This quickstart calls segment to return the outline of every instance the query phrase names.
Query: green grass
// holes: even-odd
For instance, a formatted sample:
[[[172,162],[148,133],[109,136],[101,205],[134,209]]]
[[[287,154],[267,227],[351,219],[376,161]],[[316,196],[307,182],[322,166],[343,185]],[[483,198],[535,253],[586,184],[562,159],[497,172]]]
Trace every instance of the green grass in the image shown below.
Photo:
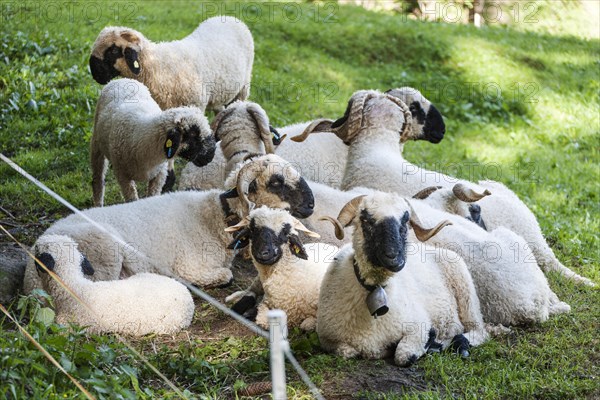
[[[438,145],[418,142],[407,145],[405,155],[418,164],[470,179],[494,178],[510,186],[531,208],[559,259],[570,268],[600,283],[599,230],[600,40],[589,32],[590,5],[579,6],[560,2],[536,2],[538,23],[487,27],[479,30],[469,26],[419,22],[397,15],[326,3],[299,4],[301,15],[284,13],[283,5],[264,4],[257,10],[244,3],[228,2],[225,11],[246,20],[256,40],[256,55],[251,99],[263,105],[276,127],[321,116],[340,117],[353,90],[380,89],[409,85],[420,88],[441,110],[447,121],[447,137]],[[36,3],[0,3],[0,150],[80,209],[92,206],[88,149],[95,103],[101,90],[86,69],[90,48],[99,30],[106,25],[131,25],[153,40],[170,40],[183,37],[224,2],[129,2],[111,3],[76,3],[60,13]],[[571,314],[554,317],[539,326],[519,329],[472,351],[471,358],[464,362],[449,354],[424,358],[409,370],[423,377],[426,386],[398,393],[364,387],[355,397],[391,399],[404,398],[600,398],[600,290],[576,286],[551,274],[549,281],[559,296],[574,308]],[[89,335],[34,318],[40,305],[30,298],[12,306],[38,340],[72,373],[100,398],[171,398],[175,395],[114,337]],[[171,340],[150,337],[134,343],[152,362],[181,388],[206,399],[232,396],[232,388],[268,378],[268,357],[264,341],[245,336],[208,339],[195,328],[187,339]],[[0,335],[0,394],[22,398],[72,398],[78,390],[5,320]],[[0,164],[0,205],[14,215],[15,234],[29,245],[52,220],[68,214],[67,210],[8,168]],[[295,333],[292,342],[308,372],[320,387],[344,381],[371,367],[388,368],[384,362],[346,361],[321,353],[314,337]],[[309,398],[307,391],[290,369],[289,395],[293,398]],[[109,172],[107,203],[122,202],[116,183]],[[210,331],[211,324],[198,317],[207,311],[199,305],[195,325]]]

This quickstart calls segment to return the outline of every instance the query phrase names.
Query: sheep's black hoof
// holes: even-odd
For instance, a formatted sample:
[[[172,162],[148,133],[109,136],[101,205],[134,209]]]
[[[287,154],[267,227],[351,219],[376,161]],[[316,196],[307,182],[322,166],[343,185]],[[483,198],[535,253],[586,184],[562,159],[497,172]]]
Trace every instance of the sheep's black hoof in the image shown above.
[[[227,283],[217,286],[217,288],[226,288],[232,285],[234,280],[233,276]]]
[[[247,295],[242,297],[239,301],[234,304],[231,308],[235,313],[242,315],[250,309],[256,306],[256,298],[253,296]]]
[[[54,270],[55,265],[55,261],[52,255],[48,253],[44,252],[44,253],[37,255],[36,256],[37,260],[35,261],[35,265],[38,272],[46,273],[47,272],[45,268],[41,265],[39,264],[41,263],[48,269],[52,271]]]
[[[173,170],[169,170],[167,176],[165,183],[163,186],[161,194],[162,193],[167,193],[173,191],[174,186],[175,184],[176,178],[175,174]]]
[[[470,347],[470,344],[467,338],[464,335],[461,334],[454,336],[451,342],[450,347],[463,358],[468,358],[470,355],[469,351]]]
[[[85,257],[83,257],[83,259],[81,263],[82,272],[86,275],[90,276],[94,274],[96,272],[95,271],[88,259]]]
[[[404,367],[409,367],[413,365],[417,360],[418,359],[417,355],[414,354],[410,356],[407,362],[399,366]]]
[[[247,312],[243,313],[243,317],[255,323],[258,312],[258,308],[257,307],[253,307],[246,311]]]

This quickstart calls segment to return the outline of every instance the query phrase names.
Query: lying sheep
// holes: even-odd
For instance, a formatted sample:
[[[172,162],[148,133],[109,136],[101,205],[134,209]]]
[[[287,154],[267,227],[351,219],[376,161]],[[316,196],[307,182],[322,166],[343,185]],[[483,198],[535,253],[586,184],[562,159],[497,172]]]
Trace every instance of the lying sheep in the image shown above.
[[[287,209],[295,216],[301,218],[309,216],[313,211],[314,198],[306,182],[286,161],[274,155],[269,155],[249,160],[232,173],[227,182],[229,191],[179,192],[143,199],[137,202],[85,210],[85,215],[103,227],[105,231],[78,215],[72,215],[58,221],[49,228],[45,234],[67,235],[77,242],[80,250],[94,266],[95,270],[92,280],[113,280],[143,272],[155,272],[163,275],[180,277],[196,285],[207,287],[227,285],[232,279],[231,265],[232,252],[226,250],[231,238],[223,229],[236,223],[256,205]],[[38,284],[32,263],[26,269],[25,288],[29,291]]]
[[[405,142],[411,139],[429,138],[433,143],[435,136],[440,134],[441,125],[426,123],[422,130],[415,130],[411,112],[406,104],[395,96],[374,91],[359,91],[354,94],[349,102],[345,115],[327,128],[320,124],[319,130],[331,130],[350,146],[348,159],[341,189],[346,190],[356,187],[363,187],[392,192],[408,197],[430,186],[440,186],[451,188],[456,182],[471,186],[480,193],[488,190],[495,195],[483,198],[479,203],[483,220],[488,229],[492,230],[501,226],[508,228],[526,240],[530,245],[538,263],[545,271],[555,271],[577,282],[594,285],[589,279],[582,277],[560,263],[546,243],[536,218],[523,202],[509,189],[500,183],[491,181],[480,181],[477,186],[470,182],[420,168],[404,159],[402,155],[402,150]],[[303,138],[312,132],[306,131]]]
[[[94,202],[96,206],[103,206],[106,170],[110,162],[126,201],[138,200],[138,196],[135,181],[148,181],[147,196],[159,195],[167,178],[167,162],[177,156],[181,156],[199,166],[205,165],[212,160],[215,150],[215,141],[207,121],[201,110],[195,107],[179,107],[162,111],[143,84],[131,79],[121,79],[110,83],[103,89],[97,104],[91,146],[91,162],[93,177],[92,181]]]
[[[115,77],[120,76],[135,79],[145,84],[162,109],[184,106],[195,106],[200,108],[203,112],[208,109],[218,111],[222,110],[224,106],[237,99],[244,100],[249,96],[251,77],[254,55],[254,45],[251,33],[243,22],[233,17],[219,16],[204,21],[189,35],[183,39],[167,42],[154,43],[146,38],[140,32],[124,27],[106,27],[99,34],[93,46],[89,62],[93,78],[100,84],[105,84]]]
[[[453,346],[464,356],[468,355],[468,345],[476,346],[487,340],[476,291],[465,263],[459,256],[445,257],[437,250],[412,241],[409,235],[409,227],[413,228],[415,236],[421,241],[427,241],[447,225],[448,221],[442,221],[431,229],[424,229],[409,204],[396,194],[380,193],[355,198],[341,210],[337,219],[330,219],[336,226],[336,231],[341,235],[345,225],[354,224],[353,243],[342,248],[323,279],[317,314],[317,331],[321,345],[326,350],[345,357],[385,358],[393,348],[395,364],[403,366],[411,364],[429,350],[439,346],[437,339],[443,347]]]
[[[50,234],[41,236],[36,243],[34,251],[38,260],[36,267],[40,272],[44,289],[53,297],[58,323],[73,323],[87,327],[87,331],[93,333],[112,332],[140,336],[151,333],[170,334],[190,326],[194,312],[194,302],[189,292],[181,283],[163,276],[147,273],[142,273],[123,280],[93,282],[84,277],[84,270],[90,275],[92,267],[88,261],[81,253],[76,242],[68,236]],[[54,277],[49,275],[47,269],[53,272]],[[71,292],[65,289],[64,284]]]
[[[318,234],[310,231],[300,222],[285,211],[262,207],[251,212],[248,218],[236,225],[225,230],[229,232],[238,232],[231,247],[243,248],[250,244],[253,263],[257,270],[264,295],[258,307],[256,323],[263,328],[268,329],[267,313],[271,309],[283,309],[286,313],[289,327],[298,327],[309,332],[315,329],[318,297],[321,282],[329,264],[333,261],[335,255],[339,249],[335,246],[322,243],[303,244],[299,237],[299,232],[318,238]],[[234,302],[248,296],[256,296],[253,290],[236,292],[226,298],[226,302]]]
[[[507,325],[519,325],[545,322],[549,315],[570,311],[570,306],[560,300],[550,288],[546,278],[531,255],[531,250],[523,238],[502,226],[488,232],[459,215],[451,214],[442,210],[456,207],[456,202],[475,201],[484,197],[464,185],[458,183],[453,189],[431,188],[428,195],[421,193],[420,198],[409,201],[425,224],[432,224],[441,219],[449,220],[453,223],[433,238],[430,243],[441,249],[448,249],[460,255],[465,261],[473,278],[480,302],[484,320],[489,323]]]
[[[203,168],[198,168],[189,164],[183,169],[180,187],[197,190],[215,186],[223,188],[223,181],[219,181],[224,174],[228,174],[240,164],[246,157],[259,154],[272,153],[274,148],[285,138],[270,126],[267,114],[258,104],[250,102],[235,102],[217,116],[211,125],[215,135],[220,141],[220,150],[216,151],[214,162]],[[331,231],[327,223],[319,221],[319,217],[336,211],[357,195],[367,193],[368,189],[360,188],[345,192],[308,180],[307,182],[311,189],[315,198],[315,212],[304,221],[308,228],[314,230],[321,235],[321,242],[338,246],[350,240],[349,236],[343,241],[338,240]],[[216,163],[227,165],[224,169],[210,167]]]

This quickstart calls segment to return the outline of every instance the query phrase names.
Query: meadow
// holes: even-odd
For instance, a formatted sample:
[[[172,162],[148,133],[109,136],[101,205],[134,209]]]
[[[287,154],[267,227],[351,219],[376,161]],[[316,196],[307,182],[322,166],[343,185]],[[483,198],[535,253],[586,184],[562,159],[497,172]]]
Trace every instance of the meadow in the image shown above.
[[[102,88],[92,78],[87,66],[91,45],[104,25],[131,26],[155,41],[173,40],[189,34],[203,19],[220,14],[234,15],[245,21],[253,33],[256,49],[251,98],[268,112],[274,127],[321,117],[340,118],[353,91],[411,86],[418,88],[438,107],[446,119],[447,135],[439,145],[422,142],[407,143],[404,155],[414,163],[463,178],[499,180],[515,191],[532,210],[557,257],[568,267],[600,284],[600,112],[600,40],[587,21],[591,11],[584,2],[534,1],[535,16],[516,15],[508,26],[496,24],[479,29],[467,25],[419,21],[405,15],[328,2],[155,1],[77,2],[23,2],[0,2],[0,151],[81,210],[92,206],[89,148],[95,103]],[[447,398],[522,399],[600,398],[600,289],[579,286],[550,273],[549,282],[560,298],[572,305],[572,313],[552,317],[545,324],[518,328],[473,350],[465,361],[450,353],[427,356],[408,369],[397,368],[388,361],[344,360],[321,351],[316,335],[291,331],[291,346],[303,366],[328,399],[443,399]],[[238,398],[237,391],[251,383],[269,379],[268,344],[198,299],[192,328],[172,337],[146,337],[132,341],[135,348],[191,398],[209,399]],[[178,396],[113,335],[87,335],[80,328],[57,325],[39,300],[32,296],[18,298],[8,309],[60,364],[99,399],[176,398]],[[12,399],[84,398],[80,391],[25,338],[7,318],[0,316],[0,396]],[[29,246],[51,223],[71,212],[0,162],[0,223],[21,241]],[[310,399],[310,393],[290,367],[287,394],[294,399]],[[106,204],[122,202],[118,186],[109,172]],[[228,289],[209,291],[219,299],[243,286],[243,278]],[[12,241],[0,233],[0,244],[7,245]]]

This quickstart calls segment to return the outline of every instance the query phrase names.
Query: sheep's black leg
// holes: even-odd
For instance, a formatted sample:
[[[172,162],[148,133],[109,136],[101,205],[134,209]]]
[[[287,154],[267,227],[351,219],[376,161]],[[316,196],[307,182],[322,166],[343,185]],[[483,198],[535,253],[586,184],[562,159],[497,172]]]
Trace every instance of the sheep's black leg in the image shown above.
[[[166,180],[161,193],[165,193],[173,191],[174,185],[175,185],[176,177],[174,171],[175,170],[169,169],[168,171]]]
[[[249,295],[244,296],[237,302],[231,307],[232,311],[240,315],[244,315],[247,312],[253,308],[256,308],[256,297]],[[256,310],[254,317],[256,317]]]
[[[438,353],[442,351],[443,345],[440,343],[435,341],[437,334],[436,330],[432,327],[429,332],[429,335],[427,343],[425,344],[425,348],[427,353]]]
[[[456,352],[462,357],[465,358],[469,357],[470,344],[467,338],[462,334],[454,336],[451,342],[450,347],[452,349]]]
[[[469,220],[475,223],[485,230],[487,231],[486,225],[485,224],[481,216],[481,208],[479,205],[475,204],[471,204],[470,203],[469,208],[470,217],[465,217]]]

